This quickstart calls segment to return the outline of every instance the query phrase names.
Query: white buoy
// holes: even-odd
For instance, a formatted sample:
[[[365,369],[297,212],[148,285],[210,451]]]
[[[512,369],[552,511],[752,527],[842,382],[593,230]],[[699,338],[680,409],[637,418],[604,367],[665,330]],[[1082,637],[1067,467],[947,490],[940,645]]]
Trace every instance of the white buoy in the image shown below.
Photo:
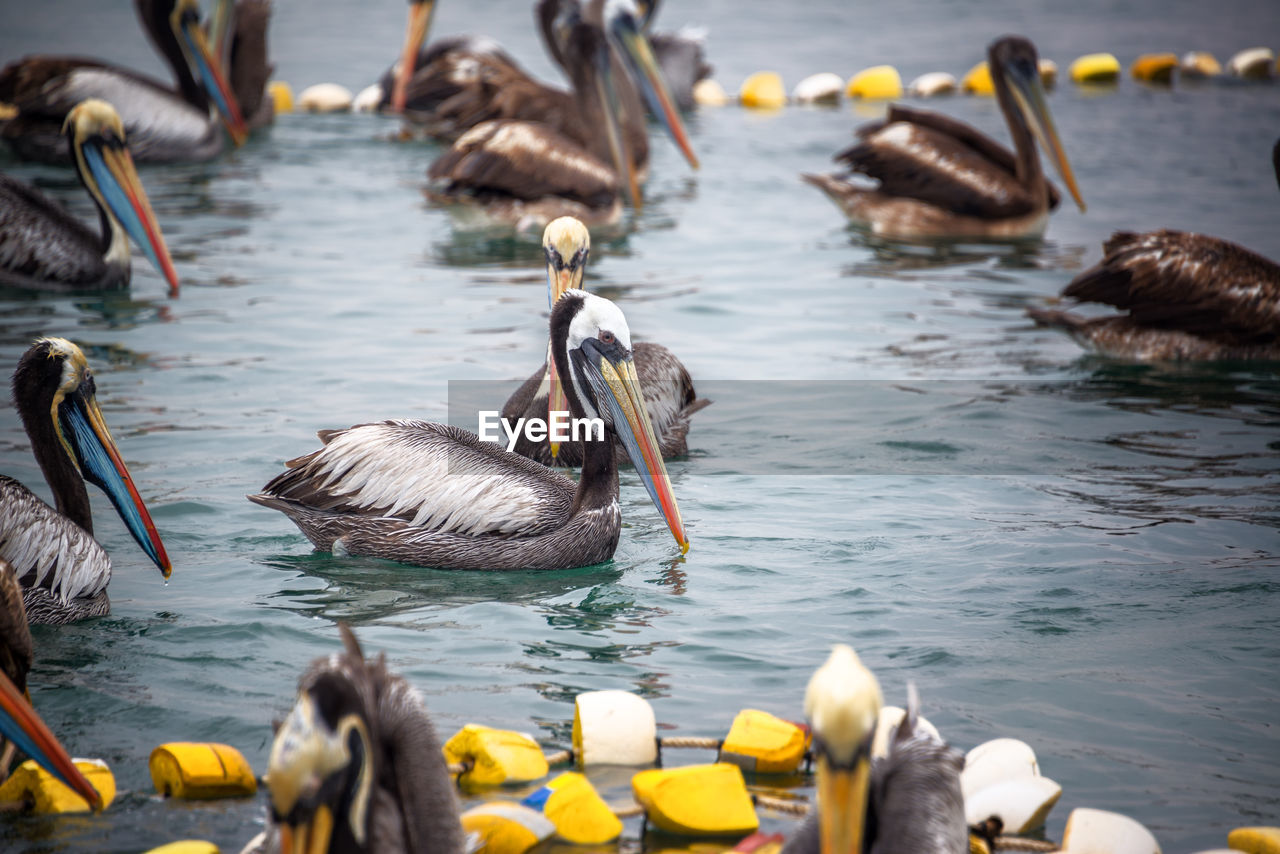
[[[701,106],[725,106],[730,102],[730,98],[722,86],[715,80],[711,78],[704,78],[696,83],[693,88],[694,101]]]
[[[1076,808],[1069,816],[1064,832],[1061,849],[1062,854],[1161,854],[1161,849],[1150,831],[1134,819],[1117,813],[1089,808]]]
[[[584,767],[606,764],[615,765],[649,765],[657,760],[657,739],[655,715],[650,704],[640,696],[619,690],[607,690],[580,694],[576,699],[573,729],[573,744],[578,763]]]
[[[351,107],[353,99],[350,91],[339,84],[325,83],[311,86],[301,92],[297,100],[298,109],[302,111],[324,113],[348,111]]]
[[[1267,79],[1271,77],[1275,57],[1271,49],[1264,47],[1257,47],[1240,51],[1231,58],[1227,65],[1228,72],[1238,77],[1246,79]]]
[[[1039,776],[1040,772],[1033,749],[1023,741],[1010,738],[999,738],[981,744],[969,751],[965,759],[965,765],[960,778],[962,792],[966,799],[984,789],[1005,781]]]
[[[1060,797],[1063,788],[1054,781],[1044,776],[1028,776],[992,784],[964,797],[966,822],[971,825],[977,825],[994,816],[1001,820],[1005,833],[1016,835],[1024,834],[1044,825],[1047,816]]]
[[[383,95],[383,90],[380,84],[373,84],[361,90],[355,97],[352,107],[355,112],[362,113],[375,112]]]
[[[946,72],[932,72],[918,76],[908,85],[908,94],[917,97],[932,97],[940,95],[953,94],[957,88],[957,83],[954,76]]]
[[[877,723],[876,731],[872,744],[871,752],[873,758],[882,758],[887,755],[890,736],[894,728],[898,726],[903,719],[905,712],[904,708],[893,706],[886,706],[881,709]],[[917,731],[927,733],[935,738],[942,740],[937,730],[924,716],[917,716]]]
[[[844,87],[844,79],[838,75],[830,72],[815,74],[805,78],[797,84],[792,93],[792,98],[795,102],[803,104],[838,104]]]

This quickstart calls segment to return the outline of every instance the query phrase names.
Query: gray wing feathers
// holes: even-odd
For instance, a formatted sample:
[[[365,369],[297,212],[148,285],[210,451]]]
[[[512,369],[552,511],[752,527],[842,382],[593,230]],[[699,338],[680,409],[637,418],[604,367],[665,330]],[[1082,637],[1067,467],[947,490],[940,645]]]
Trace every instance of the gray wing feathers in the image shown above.
[[[104,549],[85,531],[64,517],[16,481],[0,475],[0,556],[12,564],[25,588],[44,588],[64,605],[74,599],[92,598],[106,589],[111,573],[111,562]]]
[[[89,284],[102,279],[106,272],[101,238],[52,199],[29,185],[0,174],[0,279],[21,284],[44,282]]]

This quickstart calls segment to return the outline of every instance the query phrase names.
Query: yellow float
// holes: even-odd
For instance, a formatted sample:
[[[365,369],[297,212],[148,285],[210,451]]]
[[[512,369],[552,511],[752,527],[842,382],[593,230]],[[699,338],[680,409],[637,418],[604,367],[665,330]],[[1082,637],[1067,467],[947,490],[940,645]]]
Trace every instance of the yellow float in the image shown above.
[[[1111,53],[1096,53],[1078,57],[1069,68],[1069,75],[1074,83],[1088,85],[1098,85],[1113,84],[1118,80],[1121,69],[1119,62]]]
[[[575,772],[565,772],[522,800],[523,805],[542,812],[554,825],[558,837],[575,844],[597,845],[607,843],[619,838],[623,829],[622,823],[600,796],[585,776]]]
[[[888,65],[881,65],[869,68],[859,72],[850,79],[846,88],[846,94],[850,99],[889,100],[901,97],[903,90],[901,78],[895,67]]]
[[[197,800],[253,796],[257,790],[257,784],[251,767],[239,751],[226,744],[177,742],[160,745],[152,751],[149,761],[149,769],[155,790],[163,796],[191,800]]]
[[[43,814],[90,812],[92,807],[82,797],[32,760],[27,760],[17,767],[0,788],[0,803],[25,803],[32,813]],[[74,764],[88,780],[102,797],[103,809],[110,805],[117,793],[114,777],[108,766],[100,760],[75,759]]]
[[[1231,849],[1244,852],[1248,854],[1280,854],[1280,827],[1269,827],[1259,826],[1238,828],[1228,833],[1228,845]]]
[[[468,723],[443,745],[443,752],[447,763],[468,766],[460,776],[459,783],[468,786],[490,786],[534,781],[547,775],[549,766],[540,746],[531,738],[525,734]]]
[[[668,769],[643,770],[631,779],[635,799],[644,808],[647,819],[659,829],[681,835],[742,836],[758,829],[758,820],[741,771],[736,765],[724,763]]]
[[[720,760],[732,763],[747,771],[758,773],[794,773],[803,761],[809,744],[809,732],[807,728],[758,710],[747,709],[739,712],[721,746]]]
[[[1173,74],[1179,63],[1176,55],[1172,53],[1160,53],[1156,54],[1143,54],[1136,58],[1130,67],[1130,74],[1134,79],[1145,82],[1163,85],[1171,85],[1173,78]]]
[[[294,98],[292,88],[287,82],[276,80],[268,83],[268,93],[272,100],[275,114],[291,113],[294,108]]]
[[[764,71],[752,74],[744,81],[739,91],[739,100],[744,107],[763,109],[776,109],[786,105],[786,94],[781,76],[777,72]]]

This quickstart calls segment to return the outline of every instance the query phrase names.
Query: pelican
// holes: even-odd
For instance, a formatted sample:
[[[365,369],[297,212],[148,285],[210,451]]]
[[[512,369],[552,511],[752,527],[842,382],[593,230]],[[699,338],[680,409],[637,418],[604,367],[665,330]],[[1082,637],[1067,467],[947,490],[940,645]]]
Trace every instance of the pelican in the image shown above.
[[[236,145],[242,143],[248,130],[217,58],[212,54],[200,25],[197,0],[135,0],[135,6],[146,32],[173,70],[177,90],[129,70],[80,57],[30,56],[0,69],[0,101],[16,107],[17,115],[0,126],[0,134],[21,157],[52,162],[67,162],[70,154],[57,131],[69,109],[87,98],[100,98],[113,104],[121,114],[136,160],[162,162],[209,160],[223,151],[223,141],[217,122],[209,115],[212,102]]]
[[[208,25],[208,37],[213,52],[226,70],[231,90],[250,131],[273,123],[275,114],[273,99],[267,95],[267,87],[274,69],[268,59],[267,36],[271,12],[271,0],[216,0]]]
[[[558,569],[599,564],[614,555],[621,527],[614,443],[620,440],[684,553],[689,547],[683,524],[644,406],[634,366],[629,328],[621,311],[606,299],[570,289],[558,300],[549,320],[557,373],[572,380],[564,386],[573,418],[601,419],[604,439],[585,442],[582,476],[578,482],[456,427],[420,421],[386,421],[319,433],[325,447],[286,463],[287,469],[249,500],[284,512],[320,550],[382,558],[440,569]]]
[[[65,119],[65,132],[80,180],[98,208],[102,233],[97,234],[40,191],[15,179],[0,174],[0,282],[32,288],[82,290],[126,287],[131,279],[130,236],[169,282],[171,296],[177,294],[179,282],[163,237],[132,161],[120,117],[107,102],[91,99],[76,106]]]
[[[964,854],[970,850],[959,776],[965,760],[962,754],[928,734],[916,730],[917,700],[911,690],[907,713],[891,740],[886,757],[872,760],[870,752],[883,699],[877,679],[848,646],[836,645],[826,663],[811,678],[805,698],[806,715],[812,728],[813,750],[817,764],[818,811],[785,843],[781,854],[857,854],[894,851],[930,852],[934,854]]]
[[[6,779],[15,749],[19,749],[84,798],[95,810],[102,807],[102,797],[75,765],[65,750],[31,706],[26,686],[33,655],[32,642],[23,601],[23,593],[14,568],[0,557],[0,745],[0,783]]]
[[[575,110],[562,114],[562,128],[540,121],[499,120],[482,122],[468,130],[429,168],[429,177],[441,187],[432,197],[442,202],[460,202],[480,206],[485,217],[495,222],[514,223],[520,229],[541,228],[558,215],[571,215],[591,224],[613,224],[621,219],[623,191],[636,205],[640,204],[639,185],[647,175],[648,142],[640,95],[644,95],[692,166],[698,166],[680,119],[639,27],[634,0],[589,0],[584,7],[571,0],[542,0],[538,7],[550,51],[572,79]],[[631,74],[614,70],[614,51]]]
[[[440,744],[422,698],[400,675],[388,671],[384,656],[368,661],[349,627],[339,626],[346,652],[315,660],[300,680],[297,700],[290,714],[276,732],[267,770],[271,827],[242,851],[321,854],[329,851],[418,852],[425,854],[462,854],[465,845],[459,809]]]
[[[851,184],[844,175],[803,175],[803,179],[824,191],[855,224],[879,236],[895,239],[932,238],[1027,238],[1041,235],[1058,200],[1057,192],[1044,177],[1034,140],[1046,151],[1082,212],[1085,207],[1046,103],[1033,44],[1022,36],[1004,36],[988,46],[989,65],[997,97],[1014,142],[1016,155],[968,125],[934,112],[892,106],[886,121],[859,128],[858,142],[834,157],[855,172],[880,181],[874,189]]]
[[[697,398],[690,375],[674,354],[661,345],[638,341],[633,348],[635,369],[644,395],[645,408],[664,460],[687,454],[686,436],[691,415],[708,405],[710,401]],[[543,244],[547,267],[549,305],[553,306],[568,289],[581,289],[590,247],[589,232],[581,222],[571,217],[563,217],[550,223],[544,231]],[[549,358],[507,401],[501,414],[513,424],[521,417],[549,420],[549,412],[566,412],[567,407]],[[556,463],[574,467],[581,464],[580,447],[574,443],[563,444],[543,439],[534,443],[522,431],[514,448],[515,452],[548,465]],[[618,465],[627,462],[626,449],[615,447]],[[553,399],[548,395],[552,388],[557,389]]]
[[[15,567],[22,583],[27,616],[33,623],[63,623],[109,613],[108,586],[112,564],[104,549],[94,540],[90,504],[84,481],[89,480],[105,492],[138,544],[168,579],[172,569],[160,537],[109,432],[96,401],[96,381],[80,348],[61,338],[41,338],[21,356],[12,383],[13,400],[56,501],[56,511],[12,478],[0,475],[0,556]]]

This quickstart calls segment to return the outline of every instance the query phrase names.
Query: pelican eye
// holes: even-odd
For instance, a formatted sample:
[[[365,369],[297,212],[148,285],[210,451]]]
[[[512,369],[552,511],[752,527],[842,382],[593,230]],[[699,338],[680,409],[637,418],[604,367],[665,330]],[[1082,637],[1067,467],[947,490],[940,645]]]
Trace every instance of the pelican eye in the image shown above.
[[[611,344],[615,343],[615,337],[613,333],[603,329],[598,335],[598,339],[605,344]]]
[[[555,248],[548,246],[544,247],[547,263],[557,269],[561,269],[564,265],[562,258]]]
[[[570,263],[570,269],[576,269],[585,264],[590,250],[586,248],[582,248],[576,252]]]

